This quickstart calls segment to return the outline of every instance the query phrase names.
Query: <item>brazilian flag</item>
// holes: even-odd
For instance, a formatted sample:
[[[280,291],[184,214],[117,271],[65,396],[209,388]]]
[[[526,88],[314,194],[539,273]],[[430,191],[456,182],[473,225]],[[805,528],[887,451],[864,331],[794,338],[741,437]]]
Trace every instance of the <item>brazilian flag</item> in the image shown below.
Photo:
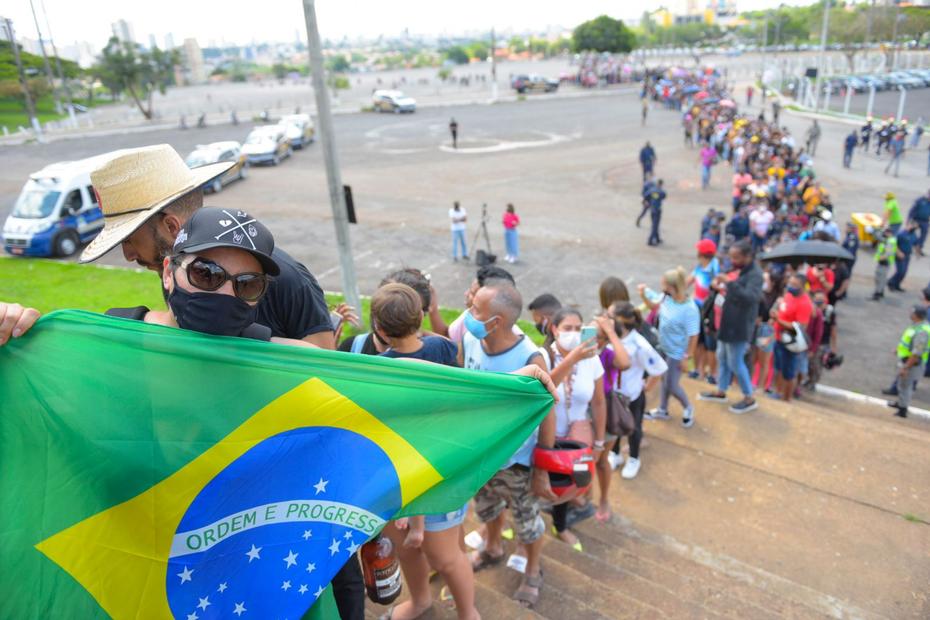
[[[324,617],[328,583],[338,569],[393,516],[457,511],[526,440],[553,404],[550,395],[534,379],[199,334],[80,311],[61,311],[43,317],[27,335],[0,348],[0,618],[294,618],[306,613]]]

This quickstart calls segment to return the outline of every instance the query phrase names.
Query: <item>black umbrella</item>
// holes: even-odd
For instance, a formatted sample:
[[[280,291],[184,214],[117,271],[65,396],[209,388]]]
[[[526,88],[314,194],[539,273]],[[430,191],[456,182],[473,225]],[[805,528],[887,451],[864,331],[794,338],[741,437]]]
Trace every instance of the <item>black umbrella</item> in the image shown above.
[[[792,241],[782,243],[763,255],[760,260],[797,265],[805,262],[810,264],[829,263],[838,260],[845,260],[850,261],[854,260],[853,255],[837,243],[818,240],[810,240],[806,241]]]

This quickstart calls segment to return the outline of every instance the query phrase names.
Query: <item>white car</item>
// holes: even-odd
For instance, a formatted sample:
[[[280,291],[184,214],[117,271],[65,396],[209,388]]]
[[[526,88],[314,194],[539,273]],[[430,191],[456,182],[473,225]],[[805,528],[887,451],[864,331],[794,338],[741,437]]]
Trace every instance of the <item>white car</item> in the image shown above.
[[[313,122],[311,118],[308,114],[292,114],[283,116],[279,123],[283,127],[292,147],[298,149],[302,149],[305,145],[314,142],[315,130]]]
[[[247,164],[246,157],[242,152],[241,145],[235,141],[222,141],[204,145],[199,145],[186,157],[186,164],[191,168],[222,162],[236,162],[229,170],[209,182],[203,186],[204,191],[219,192],[226,185],[235,180],[245,179],[247,174]]]
[[[292,154],[292,148],[285,132],[285,128],[280,125],[267,125],[254,128],[250,133],[242,147],[242,152],[246,155],[248,163],[252,164],[259,163],[269,163],[273,165],[277,165]]]
[[[408,113],[413,113],[416,109],[416,101],[412,98],[407,96],[402,92],[398,90],[376,90],[373,94],[372,99],[375,110],[379,112]]]

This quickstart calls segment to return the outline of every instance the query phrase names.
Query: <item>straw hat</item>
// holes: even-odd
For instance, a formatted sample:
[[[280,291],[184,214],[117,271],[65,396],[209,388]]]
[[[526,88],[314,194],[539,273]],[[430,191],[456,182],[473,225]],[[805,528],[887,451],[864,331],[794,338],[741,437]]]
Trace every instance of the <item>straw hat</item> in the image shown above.
[[[91,181],[104,216],[104,228],[82,252],[80,262],[92,262],[119,244],[146,222],[149,218],[183,195],[199,188],[209,181],[231,168],[235,162],[223,162],[190,169],[179,155],[170,145],[163,144],[139,148],[116,151],[108,162],[91,173]]]

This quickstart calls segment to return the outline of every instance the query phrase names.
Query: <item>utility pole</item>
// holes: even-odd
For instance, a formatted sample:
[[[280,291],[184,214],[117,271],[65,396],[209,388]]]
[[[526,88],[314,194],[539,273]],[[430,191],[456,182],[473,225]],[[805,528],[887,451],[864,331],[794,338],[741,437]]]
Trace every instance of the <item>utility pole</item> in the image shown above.
[[[44,0],[41,0],[41,6],[46,22],[46,27],[56,64],[58,76],[65,94],[68,112],[73,124],[77,126],[74,108],[70,90],[62,67],[61,62],[51,30],[48,15],[44,4]]]
[[[824,11],[822,25],[820,52],[818,63],[818,72],[814,82],[815,111],[819,110],[820,104],[820,85],[823,78],[823,73],[825,65],[825,55],[827,44],[827,39],[829,24],[830,0],[823,0]]]
[[[761,61],[760,79],[761,95],[761,106],[764,112],[766,100],[765,71],[767,56],[769,14],[766,10],[764,21],[764,28]]]
[[[63,112],[60,100],[46,51],[45,45],[39,25],[35,9],[33,0],[30,0],[30,5],[36,29],[41,52],[43,57],[45,69],[49,85],[52,90],[56,111],[59,115]]]
[[[328,91],[326,87],[322,49],[315,10],[315,0],[303,0],[303,5],[306,24],[311,74],[317,109],[317,118],[326,171],[342,275],[344,298],[349,305],[354,306],[360,313],[361,307],[351,246],[344,192],[337,156]]]
[[[491,98],[492,102],[496,102],[498,99],[498,89],[496,69],[496,37],[494,28],[492,28],[491,33],[491,76],[492,80],[491,87]]]
[[[27,112],[32,126],[38,139],[42,141],[41,127],[36,117],[36,113],[34,105],[28,86],[23,69],[18,46],[15,39],[12,20],[5,18],[6,27],[14,57],[14,61],[17,67],[19,80],[23,93]]]
[[[900,4],[896,2],[895,5],[895,13],[893,26],[892,43],[892,65],[890,70],[893,71],[897,70],[898,57],[899,53],[898,38],[898,32],[900,17]]]

